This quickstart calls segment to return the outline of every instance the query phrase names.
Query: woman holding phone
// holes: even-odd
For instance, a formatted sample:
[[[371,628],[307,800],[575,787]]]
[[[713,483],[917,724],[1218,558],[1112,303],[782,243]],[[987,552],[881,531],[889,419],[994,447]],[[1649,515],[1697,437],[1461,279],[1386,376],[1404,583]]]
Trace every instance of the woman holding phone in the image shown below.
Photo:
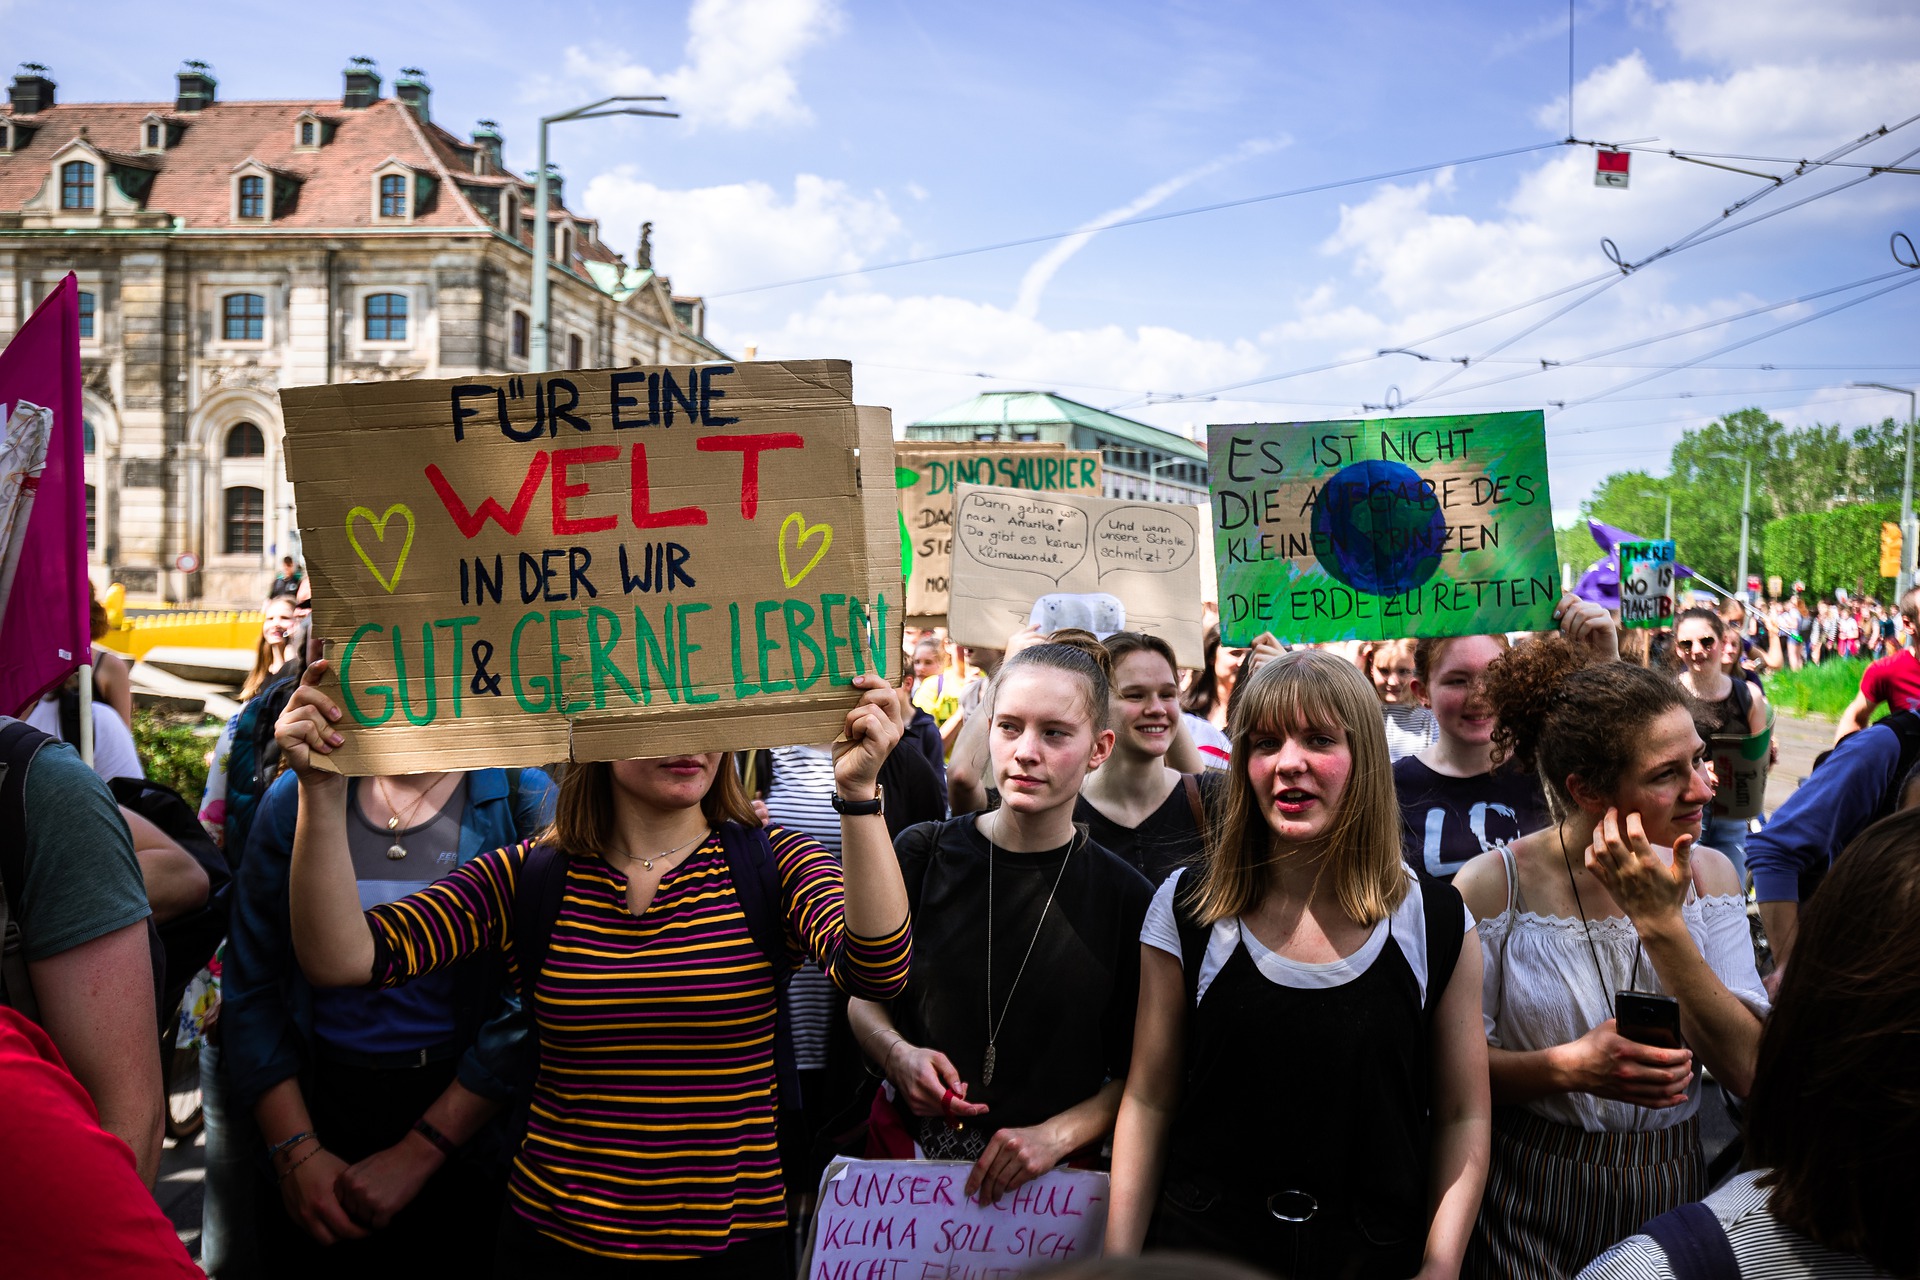
[[[1647,1220],[1706,1193],[1705,1168],[1697,1117],[1701,1066],[1737,1096],[1750,1088],[1767,1000],[1757,974],[1738,878],[1726,857],[1698,843],[1713,788],[1687,696],[1672,679],[1549,636],[1519,646],[1487,668],[1484,693],[1496,717],[1495,751],[1539,776],[1553,822],[1467,864],[1454,881],[1478,923],[1486,961],[1484,1004],[1495,1115],[1493,1158],[1465,1274],[1531,1280],[1566,1278]],[[1574,604],[1569,619],[1598,609]]]

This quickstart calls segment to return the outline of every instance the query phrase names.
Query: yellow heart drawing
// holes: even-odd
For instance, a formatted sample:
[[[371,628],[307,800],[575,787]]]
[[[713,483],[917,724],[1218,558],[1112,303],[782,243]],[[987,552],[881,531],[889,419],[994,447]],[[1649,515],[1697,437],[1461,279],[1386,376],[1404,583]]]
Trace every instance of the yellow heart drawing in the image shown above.
[[[809,526],[801,513],[796,511],[788,515],[782,522],[779,540],[779,558],[784,584],[790,589],[799,585],[827,554],[833,542],[833,528],[824,523]],[[787,535],[790,528],[797,529],[797,535],[794,540],[795,549],[803,549],[808,541],[818,535],[822,540],[820,547],[797,574],[790,572]]]
[[[414,514],[408,506],[396,502],[377,518],[370,508],[358,506],[349,511],[346,522],[346,531],[350,544],[362,562],[385,590],[390,594],[395,590],[414,538],[416,525]],[[383,550],[385,546],[385,532],[388,522],[397,513],[404,517],[406,528],[405,536],[390,577],[382,574],[356,536],[354,529],[354,519],[364,518],[371,526]]]

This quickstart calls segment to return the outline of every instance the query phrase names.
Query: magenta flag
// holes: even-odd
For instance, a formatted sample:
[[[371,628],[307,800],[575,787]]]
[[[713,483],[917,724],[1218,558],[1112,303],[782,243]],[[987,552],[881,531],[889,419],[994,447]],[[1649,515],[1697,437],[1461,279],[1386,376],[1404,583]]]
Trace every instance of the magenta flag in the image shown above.
[[[44,469],[38,480],[0,633],[0,711],[18,715],[90,659],[89,581],[87,576],[86,519],[77,292],[76,278],[70,273],[56,286],[0,354],[0,420],[12,416],[22,400],[52,411],[53,423]]]

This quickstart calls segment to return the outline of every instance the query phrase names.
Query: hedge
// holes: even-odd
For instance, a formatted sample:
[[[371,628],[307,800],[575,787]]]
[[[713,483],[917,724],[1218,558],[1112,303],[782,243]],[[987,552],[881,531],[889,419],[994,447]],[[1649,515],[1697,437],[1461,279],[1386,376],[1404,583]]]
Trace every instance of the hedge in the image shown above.
[[[1843,587],[1855,596],[1871,595],[1884,600],[1892,597],[1894,581],[1880,575],[1880,542],[1883,523],[1898,523],[1897,504],[1856,504],[1821,512],[1805,513],[1772,520],[1763,527],[1761,538],[1762,556],[1768,573],[1780,576],[1788,591],[1793,580],[1805,581],[1812,595],[1824,597]]]

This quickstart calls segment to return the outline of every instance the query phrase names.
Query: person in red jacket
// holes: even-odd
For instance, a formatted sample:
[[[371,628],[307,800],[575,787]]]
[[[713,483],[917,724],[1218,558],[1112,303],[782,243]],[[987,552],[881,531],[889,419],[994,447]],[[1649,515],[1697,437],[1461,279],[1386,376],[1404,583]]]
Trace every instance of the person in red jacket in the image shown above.
[[[8,1007],[0,1006],[0,1127],[0,1270],[13,1280],[155,1280],[202,1277],[140,1177],[129,1145],[102,1128],[92,1099],[72,1075],[46,1031]]]

